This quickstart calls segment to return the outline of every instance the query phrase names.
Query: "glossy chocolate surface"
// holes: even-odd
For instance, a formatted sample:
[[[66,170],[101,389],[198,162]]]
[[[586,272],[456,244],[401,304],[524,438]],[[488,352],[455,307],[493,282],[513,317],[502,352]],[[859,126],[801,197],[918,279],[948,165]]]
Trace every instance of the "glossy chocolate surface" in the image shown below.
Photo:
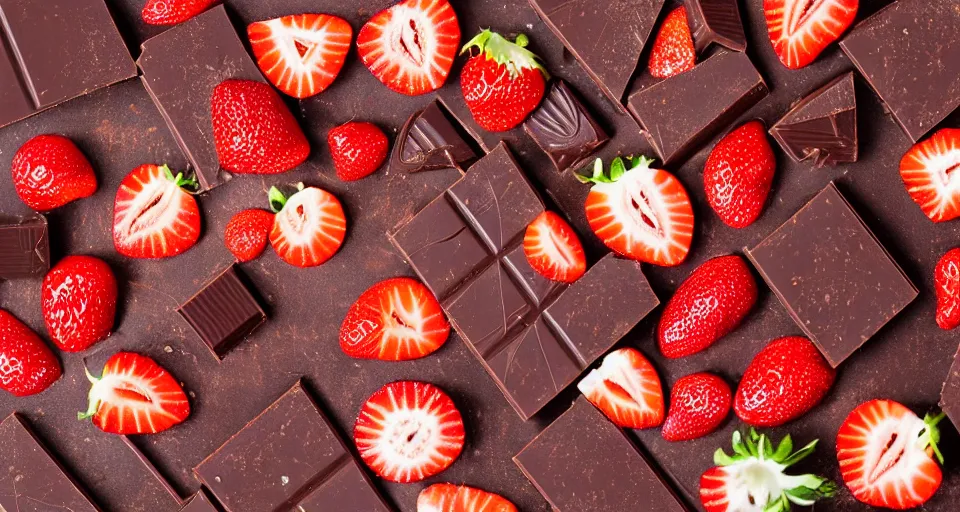
[[[942,388],[940,397],[939,406],[947,415],[951,421],[956,427],[960,428],[960,357],[955,356]],[[958,354],[960,354],[960,348],[958,348]]]
[[[610,140],[605,131],[593,118],[566,83],[561,80],[556,80],[551,83],[541,104],[524,123],[524,130],[545,152],[559,172],[578,168],[601,146]]]
[[[738,0],[684,0],[688,20],[697,54],[701,54],[709,47],[715,43],[735,51],[744,51],[747,45],[738,5]]]
[[[439,101],[434,101],[424,109],[411,115],[399,132],[392,152],[391,168],[398,171],[413,172],[451,168],[465,168],[479,157],[461,133],[462,129],[455,125],[456,121],[451,119]]]
[[[818,167],[857,161],[858,151],[856,103],[853,71],[838,77],[812,92],[803,99],[770,128],[769,132],[777,141],[786,154],[798,162],[812,158]]]
[[[34,214],[29,216],[20,218],[0,218],[0,279],[13,279],[34,277],[42,278],[50,268],[50,244],[47,219],[43,215]]]

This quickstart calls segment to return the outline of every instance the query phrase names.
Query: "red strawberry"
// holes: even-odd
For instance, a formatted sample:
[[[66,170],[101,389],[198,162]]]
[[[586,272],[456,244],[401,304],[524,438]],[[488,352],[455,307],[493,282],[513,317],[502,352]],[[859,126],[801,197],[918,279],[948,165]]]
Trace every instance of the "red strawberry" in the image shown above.
[[[659,348],[665,357],[672,358],[686,357],[704,350],[721,338],[738,327],[756,303],[758,294],[756,282],[746,262],[739,255],[728,255],[711,259],[701,265],[682,283],[664,309],[658,328]]]
[[[539,105],[545,92],[547,74],[538,57],[525,48],[530,40],[521,33],[514,44],[491,30],[484,30],[463,47],[461,53],[471,53],[475,47],[479,52],[468,60],[461,71],[461,88],[465,102],[478,125],[491,132],[507,131],[521,124]]]
[[[597,159],[592,176],[578,176],[581,182],[594,184],[587,197],[585,207],[587,219],[593,231],[607,247],[619,254],[636,260],[663,266],[674,266],[683,262],[689,251],[693,236],[694,222],[693,210],[688,195],[680,182],[668,172],[649,167],[652,161],[643,157],[628,158],[629,170],[619,156],[611,162],[609,174],[604,173],[602,161]]]
[[[268,241],[268,236],[274,223],[274,214],[261,209],[248,209],[235,214],[230,220],[225,228],[224,239],[225,246],[236,258],[240,262],[246,262],[254,260],[262,254]]]
[[[51,269],[43,280],[42,293],[42,308],[46,326],[51,338],[60,349],[69,352],[83,351],[109,336],[114,326],[118,291],[116,279],[109,266],[101,260],[90,256],[68,256]]]
[[[342,180],[349,181],[359,180],[371,174],[380,168],[388,155],[388,139],[381,129],[372,123],[362,122],[350,122],[331,129],[328,135],[328,142],[338,177]]]
[[[369,397],[361,409],[354,431],[354,439],[361,458],[378,476],[392,482],[405,483],[417,482],[439,473],[449,467],[461,453],[465,438],[465,431],[461,415],[448,395],[432,384],[412,381],[398,381],[386,385]]]
[[[32,330],[7,311],[0,309],[0,388],[17,397],[29,396],[44,391],[61,377],[61,366],[51,350]]]
[[[704,168],[704,185],[708,203],[724,223],[731,227],[742,228],[749,226],[761,215],[771,188],[776,168],[776,159],[768,140],[763,122],[755,120],[746,123],[728,134],[718,142],[709,155]]]
[[[455,485],[447,483],[438,483],[428,487],[421,492],[417,500],[417,512],[517,512],[517,508],[510,502],[499,495],[463,485]]]
[[[425,94],[440,88],[446,80],[455,58],[461,35],[456,14],[447,0],[405,0],[376,14],[361,28],[357,40],[358,52],[362,61],[375,77],[392,90],[410,96]]]
[[[836,373],[812,342],[806,338],[793,336],[777,339],[771,342],[756,355],[745,371],[738,387],[734,405],[735,412],[740,419],[752,426],[775,427],[796,419],[817,405],[825,396],[833,384]]]
[[[935,267],[935,283],[937,299],[937,305],[936,322],[942,329],[947,330],[953,329],[960,325],[960,248],[954,248],[942,256]]]
[[[905,406],[892,400],[872,400],[862,404],[852,411],[840,427],[837,437],[837,455],[843,482],[858,500],[871,506],[902,510],[921,506],[935,494],[942,481],[942,472],[933,456],[943,464],[943,458],[937,446],[940,436],[937,425],[945,415],[932,416],[928,415],[922,420]]]
[[[181,187],[196,187],[196,182],[183,177],[182,172],[174,176],[168,167],[148,164],[136,168],[122,180],[115,199],[113,237],[116,250],[122,255],[133,258],[162,258],[177,255],[191,248],[199,239],[201,222],[199,209],[195,199]]]
[[[437,300],[424,285],[413,279],[400,277],[384,280],[365,291],[350,308],[341,326],[339,339],[342,350],[351,357],[395,361],[416,359],[433,353],[445,343],[450,333],[450,327]]]
[[[923,212],[934,222],[944,222],[960,217],[960,128],[945,128],[936,132],[933,136],[912,146],[902,158],[900,164],[900,174],[910,196],[920,207]]]
[[[173,25],[186,21],[203,12],[218,2],[220,0],[147,0],[142,12],[142,18],[147,24],[158,25]]]
[[[150,358],[134,353],[120,352],[109,358],[105,365],[101,378],[97,379],[87,371],[87,377],[92,384],[89,394],[89,406],[87,411],[77,415],[80,420],[93,417],[93,423],[104,432],[123,435],[158,433],[182,422],[190,415],[190,405],[183,390],[174,377]]]
[[[335,16],[324,14],[301,14],[287,16],[253,23],[248,26],[247,31],[251,46],[259,67],[266,77],[281,91],[290,96],[301,99],[315,95],[327,89],[334,81],[342,68],[352,40],[352,28],[347,21]]]
[[[836,483],[812,474],[790,475],[783,473],[786,469],[807,457],[815,450],[818,441],[814,440],[794,453],[792,438],[788,435],[776,446],[768,437],[751,429],[745,440],[738,430],[733,433],[734,455],[728,455],[721,449],[714,454],[715,467],[709,469],[701,476],[699,493],[705,512],[749,512],[772,511],[788,512],[793,504],[805,507],[812,506],[818,500],[835,496],[837,489]]]
[[[671,442],[690,440],[705,436],[717,429],[728,415],[732,400],[732,393],[728,384],[718,376],[705,372],[685,376],[678,380],[671,391],[669,413],[663,425],[661,433],[664,439]]]
[[[627,347],[616,350],[605,356],[600,367],[591,371],[578,384],[578,388],[590,402],[603,412],[614,423],[623,428],[641,429],[659,426],[664,420],[664,402],[660,379],[652,364],[636,349]]]
[[[561,217],[553,212],[545,211],[527,226],[523,242],[524,253],[531,267],[546,278],[556,281],[571,283],[580,278],[586,272],[586,257],[579,239],[571,226]]]
[[[813,62],[822,51],[839,37],[853,22],[857,12],[859,0],[764,0],[763,6],[770,40],[779,59],[787,68],[796,69],[806,66]]]
[[[263,82],[244,80],[225,80],[214,89],[211,103],[214,141],[221,167],[232,172],[244,174],[276,174],[285,172],[298,166],[306,160],[310,153],[310,146],[298,123],[283,101],[273,88]]]
[[[696,63],[696,54],[685,7],[681,6],[670,12],[664,20],[653,44],[648,63],[648,68],[651,75],[657,78],[667,78],[692,69]]]
[[[73,201],[91,196],[97,191],[97,182],[92,166],[84,155],[71,140],[62,135],[38,135],[25,143],[14,156],[11,167],[13,183],[17,194],[26,205],[37,211],[49,211],[67,204]]]
[[[301,183],[297,192],[287,198],[275,187],[270,189],[270,203],[278,210],[269,235],[270,243],[281,259],[294,266],[303,267],[317,266],[325,262],[337,252],[342,244],[346,233],[346,219],[340,201],[330,193],[315,187],[304,187]]]

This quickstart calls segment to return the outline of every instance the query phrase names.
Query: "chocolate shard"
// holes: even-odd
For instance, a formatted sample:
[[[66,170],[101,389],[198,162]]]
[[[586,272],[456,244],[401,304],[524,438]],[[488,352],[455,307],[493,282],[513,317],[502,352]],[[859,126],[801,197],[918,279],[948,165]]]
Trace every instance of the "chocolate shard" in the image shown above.
[[[858,154],[856,103],[854,88],[854,74],[850,72],[838,77],[806,96],[768,130],[788,155],[797,162],[813,158],[818,167],[856,161]]]
[[[424,110],[414,113],[406,122],[398,135],[391,159],[391,167],[396,170],[406,172],[466,167],[478,157],[471,144],[462,136],[462,130],[457,128],[445,112],[439,101],[434,101]]]
[[[956,353],[948,374],[941,391],[939,405],[943,412],[947,414],[953,424],[960,429],[960,347]]]
[[[0,219],[0,279],[10,280],[19,278],[40,277],[44,276],[50,268],[50,245],[47,220],[43,215],[36,214],[29,217]]]
[[[219,510],[207,497],[204,491],[200,490],[188,499],[186,503],[180,511],[181,512],[219,512]]]
[[[687,16],[694,42],[696,53],[701,54],[714,43],[735,51],[744,51],[746,47],[746,39],[742,22],[736,0],[684,0]]]
[[[540,106],[523,124],[525,130],[546,154],[559,172],[572,168],[576,169],[600,147],[609,141],[609,137],[602,127],[593,118],[566,83],[561,80],[554,80]]]

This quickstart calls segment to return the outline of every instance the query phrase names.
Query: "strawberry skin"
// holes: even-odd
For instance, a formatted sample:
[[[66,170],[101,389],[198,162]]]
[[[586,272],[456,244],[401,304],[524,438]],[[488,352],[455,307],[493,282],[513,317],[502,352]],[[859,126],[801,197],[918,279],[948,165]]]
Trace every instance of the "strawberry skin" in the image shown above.
[[[524,253],[529,263],[534,270],[548,279],[566,283],[572,283],[579,279],[586,271],[586,257],[582,246],[572,227],[559,215],[550,211],[543,211],[526,229],[523,244]]]
[[[15,154],[11,165],[12,179],[17,194],[26,205],[37,211],[43,212],[52,210],[79,199],[89,197],[97,191],[97,180],[90,162],[71,140],[59,135],[47,134],[37,136],[26,142]]]
[[[735,397],[734,408],[738,417],[751,426],[771,427],[778,426],[800,417],[814,407],[826,396],[833,384],[836,373],[812,342],[806,338],[793,336],[777,339],[771,342],[756,355],[743,374]]]
[[[937,303],[936,321],[939,327],[945,330],[951,330],[960,325],[960,248],[954,248],[944,254],[938,262],[935,269],[935,283]]]
[[[380,168],[387,157],[389,142],[382,130],[372,123],[364,122],[349,122],[331,129],[328,135],[328,143],[337,174],[340,179],[346,181],[352,181],[361,179],[371,174]]]
[[[665,19],[654,41],[648,64],[648,70],[652,76],[662,79],[677,75],[693,68],[696,63],[696,53],[685,7],[681,6],[670,12]]]
[[[313,187],[304,187],[300,183],[300,190],[286,199],[275,187],[270,190],[270,204],[280,206],[273,223],[269,236],[270,242],[275,251],[285,262],[301,268],[318,266],[330,259],[339,249],[343,242],[346,232],[346,218],[341,204],[337,198],[324,190]]]
[[[440,483],[429,486],[418,495],[416,512],[517,512],[517,507],[504,498],[496,494],[463,485],[455,485],[447,483]]]
[[[214,141],[220,164],[227,171],[243,174],[278,174],[293,169],[305,161],[310,153],[310,146],[299,124],[275,90],[265,83],[247,80],[225,80],[214,89],[211,102]]]
[[[665,408],[660,379],[652,364],[636,349],[626,347],[614,351],[605,356],[599,368],[593,370],[578,383],[578,388],[591,403],[599,409],[613,422],[620,427],[638,429],[649,428],[659,426],[664,420]]]
[[[901,177],[910,196],[920,207],[924,214],[934,222],[944,222],[960,217],[960,128],[944,128],[934,133],[931,137],[912,146],[902,158],[899,167]]]
[[[669,411],[661,432],[663,439],[672,442],[690,440],[702,437],[716,430],[722,423],[729,413],[732,400],[732,393],[728,384],[718,376],[704,372],[684,376],[678,380],[671,391]]]
[[[859,4],[859,0],[764,0],[763,6],[769,38],[780,61],[789,69],[799,69],[812,63],[825,48],[833,42],[853,23]]]
[[[0,309],[0,388],[17,397],[24,397],[39,393],[50,387],[61,375],[61,365],[51,350],[31,329],[5,310]]]
[[[142,12],[142,18],[147,24],[156,25],[173,25],[186,21],[203,12],[218,2],[220,0],[147,0]]]
[[[100,259],[89,256],[67,256],[49,271],[43,281],[41,299],[43,314],[50,337],[59,348],[67,352],[83,351],[109,336],[114,326],[118,292],[116,279],[109,266]]]
[[[224,244],[240,263],[254,260],[262,254],[268,242],[268,236],[274,222],[274,214],[263,209],[248,209],[237,213],[229,220],[224,233]]]
[[[199,240],[201,223],[199,208],[195,199],[181,187],[195,186],[196,182],[182,178],[182,174],[174,176],[168,167],[148,164],[135,169],[121,181],[115,200],[113,234],[115,248],[122,255],[133,258],[163,258],[177,255],[191,248]]]
[[[718,142],[709,155],[704,168],[704,186],[708,203],[724,223],[733,228],[744,228],[750,225],[761,215],[771,188],[776,168],[776,159],[769,142],[763,122],[755,120],[746,123],[731,132]]]
[[[696,269],[677,290],[664,309],[658,328],[658,339],[661,352],[668,358],[678,358],[688,356],[704,350],[721,338],[738,327],[756,303],[758,295],[756,282],[746,262],[739,255],[726,255],[709,260]]]

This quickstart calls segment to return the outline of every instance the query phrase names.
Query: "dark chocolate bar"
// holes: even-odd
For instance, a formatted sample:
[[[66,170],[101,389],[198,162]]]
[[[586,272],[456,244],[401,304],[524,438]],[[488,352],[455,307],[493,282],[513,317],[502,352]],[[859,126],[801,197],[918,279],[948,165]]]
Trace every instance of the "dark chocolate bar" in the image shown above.
[[[572,168],[576,169],[592,154],[609,140],[607,133],[593,118],[566,83],[561,80],[554,80],[551,85],[540,106],[523,124],[526,132],[548,156],[559,172]]]
[[[184,505],[185,501],[181,498],[179,494],[170,484],[166,477],[162,475],[156,466],[152,462],[126,434],[120,437],[129,450],[130,450],[154,479],[173,500],[176,504]]]
[[[406,121],[398,136],[391,158],[391,169],[404,172],[413,172],[466,167],[477,158],[477,154],[444,110],[439,101],[434,101],[423,110],[415,113]]]
[[[42,110],[93,91],[136,76],[136,67],[114,22],[104,0],[0,0],[0,114],[0,127],[10,124]]]
[[[960,429],[960,347],[958,347],[957,353],[954,358],[948,374],[943,384],[940,397],[939,406],[957,428]]]
[[[695,47],[696,53],[701,54],[714,43],[735,51],[744,51],[746,47],[746,39],[738,7],[738,0],[684,0],[684,4]]]
[[[745,250],[747,255],[798,325],[814,342],[833,367],[837,367],[881,328],[917,297],[918,291],[831,182],[828,186],[785,223],[754,248]]]
[[[812,158],[818,167],[855,162],[858,156],[857,121],[853,71],[836,78],[806,96],[768,130],[786,153],[796,162]]]
[[[569,409],[528,444],[513,460],[529,480],[557,512],[652,510],[659,512],[685,512],[686,508],[669,485],[623,432],[582,396]]]
[[[196,467],[193,472],[218,500],[226,512],[297,510],[307,512],[361,510],[365,512],[390,512],[390,508],[375,489],[327,419],[298,381],[294,386]]]
[[[37,214],[29,217],[14,219],[10,218],[0,219],[0,279],[8,280],[31,277],[43,277],[50,268],[50,251],[47,219],[43,215]]]
[[[200,490],[188,500],[180,511],[181,512],[219,512],[218,508],[210,502],[203,490]]]
[[[721,51],[688,71],[648,86],[630,95],[628,105],[630,111],[645,130],[645,134],[665,165],[676,163],[683,159],[766,96],[769,91],[764,81],[745,53],[739,52]]]

